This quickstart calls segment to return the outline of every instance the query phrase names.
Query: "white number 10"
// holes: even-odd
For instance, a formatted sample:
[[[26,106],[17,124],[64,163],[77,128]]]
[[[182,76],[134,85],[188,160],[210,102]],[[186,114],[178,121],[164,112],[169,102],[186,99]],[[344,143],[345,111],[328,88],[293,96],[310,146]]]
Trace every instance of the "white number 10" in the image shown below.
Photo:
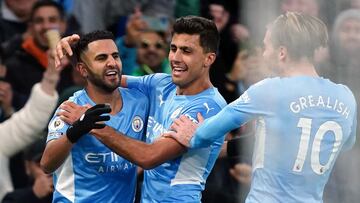
[[[311,168],[316,174],[320,175],[326,172],[329,168],[334,160],[336,154],[339,149],[342,139],[343,135],[342,128],[337,122],[333,121],[326,121],[321,125],[317,131],[312,145],[311,154]],[[312,121],[312,119],[306,118],[300,118],[297,126],[303,129],[301,134],[300,143],[298,151],[297,158],[293,167],[293,171],[297,172],[301,172],[307,155],[310,140],[310,136]],[[327,163],[323,166],[320,162],[320,146],[325,134],[327,131],[331,131],[334,133],[335,139],[330,157]]]

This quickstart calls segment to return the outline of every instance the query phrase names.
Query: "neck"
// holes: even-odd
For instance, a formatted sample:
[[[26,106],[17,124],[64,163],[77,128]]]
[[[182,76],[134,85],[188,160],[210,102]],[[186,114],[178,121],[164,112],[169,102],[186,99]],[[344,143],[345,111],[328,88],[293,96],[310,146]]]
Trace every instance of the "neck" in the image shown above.
[[[115,114],[119,112],[122,108],[122,98],[120,93],[118,89],[117,88],[112,92],[110,93],[100,89],[99,88],[95,86],[91,86],[91,84],[88,84],[87,88],[86,86],[86,91],[91,100],[95,102],[97,104],[103,103],[107,103],[111,106],[112,112],[111,110],[111,114]]]
[[[187,86],[183,87],[180,87],[178,84],[177,87],[176,94],[179,95],[195,95],[200,93],[204,91],[209,88],[213,87],[212,83],[211,82],[209,76],[207,79],[199,81],[194,82]]]
[[[315,69],[314,65],[307,60],[299,60],[301,61],[294,62],[290,62],[283,65],[284,68],[283,69],[282,76],[286,77],[299,76],[306,76],[317,77],[319,76]]]

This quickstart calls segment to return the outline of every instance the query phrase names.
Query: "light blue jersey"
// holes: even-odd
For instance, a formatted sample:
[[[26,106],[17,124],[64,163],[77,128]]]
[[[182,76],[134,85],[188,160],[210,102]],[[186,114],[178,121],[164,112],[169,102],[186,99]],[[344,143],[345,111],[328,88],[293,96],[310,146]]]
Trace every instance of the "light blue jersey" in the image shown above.
[[[170,160],[151,170],[145,170],[142,192],[142,203],[155,202],[201,202],[201,192],[204,188],[206,179],[209,174],[220,151],[223,140],[223,136],[213,141],[210,147],[199,149],[190,149],[180,157]],[[148,96],[150,103],[149,117],[147,123],[146,142],[151,143],[153,142],[169,129],[174,120],[183,114],[186,115],[195,121],[196,115],[199,112],[206,118],[213,116],[221,110],[227,104],[219,93],[216,88],[210,88],[196,95],[189,96],[183,95],[176,95],[176,85],[172,83],[171,76],[166,74],[155,74],[142,77],[128,77],[127,82],[129,88],[136,88]]]
[[[79,139],[77,143],[73,145],[70,154],[64,163],[54,172],[54,181],[55,191],[53,197],[53,202],[116,202],[129,203],[134,201],[136,181],[136,165],[124,159],[113,152],[93,136],[88,133]],[[139,140],[144,138],[146,121],[148,109],[148,99],[140,92],[124,88],[118,88],[122,97],[123,106],[122,110],[115,115],[111,115],[111,119],[105,124],[135,139]],[[65,134],[69,126],[54,115],[49,125],[49,132],[47,141],[57,139]],[[90,104],[96,105],[88,96],[85,90],[79,90],[70,100],[80,105]]]
[[[223,109],[219,114],[205,121],[203,125],[197,129],[195,136],[190,142],[193,147],[203,147],[205,143],[217,139],[226,132],[239,126],[252,119],[257,119],[256,138],[253,160],[253,169],[251,189],[246,201],[248,203],[260,202],[265,203],[289,203],[296,202],[317,203],[322,202],[323,190],[335,161],[341,149],[346,148],[351,148],[355,141],[356,117],[356,104],[353,94],[346,86],[333,83],[326,79],[314,77],[299,76],[298,77],[266,79],[250,87],[243,95]]]

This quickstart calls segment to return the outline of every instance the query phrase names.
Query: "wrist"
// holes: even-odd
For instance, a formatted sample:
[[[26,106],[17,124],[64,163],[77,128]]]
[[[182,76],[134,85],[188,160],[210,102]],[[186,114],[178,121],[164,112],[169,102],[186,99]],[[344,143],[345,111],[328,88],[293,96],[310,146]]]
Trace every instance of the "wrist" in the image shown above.
[[[54,74],[47,72],[46,71],[43,75],[43,80],[47,82],[48,83],[53,84],[57,84],[57,82],[58,82],[60,78],[59,74]]]
[[[77,133],[76,127],[75,129],[73,126],[71,126],[67,129],[66,133],[66,137],[70,143],[74,144],[80,139],[81,135],[78,131]]]

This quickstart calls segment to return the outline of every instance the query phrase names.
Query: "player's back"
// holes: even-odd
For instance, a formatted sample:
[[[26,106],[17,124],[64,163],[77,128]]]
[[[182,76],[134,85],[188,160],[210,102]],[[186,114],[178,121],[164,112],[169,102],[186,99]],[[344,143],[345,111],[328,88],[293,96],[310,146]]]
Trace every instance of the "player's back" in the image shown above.
[[[301,76],[299,77],[279,78],[267,79],[251,87],[247,93],[252,100],[256,100],[255,104],[258,114],[255,149],[253,160],[253,178],[252,187],[246,202],[308,202],[322,202],[323,190],[335,161],[342,148],[350,148],[355,140],[356,116],[356,102],[351,92],[346,86],[333,83],[327,79]]]

